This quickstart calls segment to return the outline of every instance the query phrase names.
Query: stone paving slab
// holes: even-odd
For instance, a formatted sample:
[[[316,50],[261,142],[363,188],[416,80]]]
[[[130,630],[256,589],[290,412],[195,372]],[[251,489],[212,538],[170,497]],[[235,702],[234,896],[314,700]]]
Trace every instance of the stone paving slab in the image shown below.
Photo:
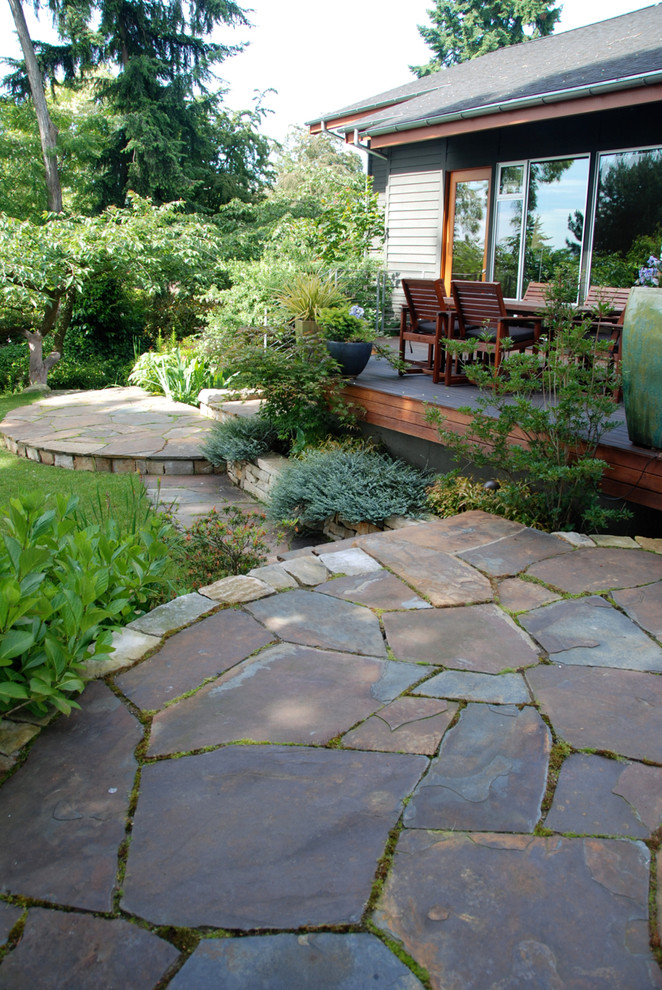
[[[365,575],[332,579],[316,587],[316,591],[382,610],[395,610],[428,609],[432,606],[413,592],[405,583],[381,567],[378,571]]]
[[[187,625],[216,608],[218,604],[195,592],[177,598],[158,607],[127,624],[127,628],[134,629],[149,635],[161,637]]]
[[[364,539],[362,546],[381,563],[436,606],[463,605],[493,600],[494,594],[489,580],[468,564],[447,553],[429,549],[403,540],[385,539],[380,535]]]
[[[274,591],[273,586],[255,577],[242,574],[238,575],[231,575],[199,588],[199,594],[217,603],[222,603],[228,605],[252,601],[272,595]]]
[[[640,550],[633,550],[614,548],[587,548],[574,551],[571,557],[552,558],[535,564],[528,568],[527,574],[563,591],[575,594],[636,587],[662,580],[662,555],[648,553],[642,554]]]
[[[654,643],[645,633],[628,618],[611,606],[604,598],[592,596],[587,598],[560,601],[537,609],[519,618],[521,623],[549,654],[552,661],[563,664],[622,668],[626,669],[662,672],[662,648]]]
[[[596,667],[588,668],[553,665],[542,665],[525,672],[525,676],[536,699],[560,736],[577,749],[591,748],[615,753],[621,756],[662,764],[662,735],[659,731],[662,717],[662,678],[650,673]]]
[[[423,756],[288,747],[234,746],[195,756],[145,766],[127,865],[122,902],[124,909],[157,923],[245,930],[358,923],[370,893],[376,868],[389,833],[401,813],[402,799],[410,792],[428,764]]]
[[[538,663],[539,657],[534,642],[497,606],[487,604],[463,608],[453,608],[405,613],[388,613],[382,617],[388,643],[396,656],[401,659],[496,674],[505,669]]]
[[[149,710],[159,709],[173,699],[200,686],[204,681],[217,676],[274,640],[256,620],[241,611],[225,610],[205,618],[169,638],[156,654],[115,679],[116,686],[139,708]]]
[[[386,652],[377,617],[367,608],[312,591],[296,590],[246,604],[247,610],[272,633],[289,642],[371,656],[385,656]]]
[[[24,912],[23,908],[0,901],[0,945],[5,944],[12,929],[22,916]]]
[[[319,553],[319,558],[330,573],[342,574],[346,576],[355,575],[362,575],[381,570],[380,564],[373,558],[359,548],[349,548],[351,549],[337,550],[329,549],[325,552]]]
[[[434,676],[413,690],[413,694],[470,701],[517,705],[531,703],[531,696],[523,676],[518,673],[509,673],[498,675],[448,670]]]
[[[377,751],[419,753],[430,756],[435,753],[444,734],[455,716],[458,706],[449,702],[409,697],[401,697],[385,707],[343,737],[343,746],[351,748]]]
[[[617,605],[624,609],[628,616],[659,640],[662,640],[662,581],[644,587],[627,589],[613,592],[612,596]]]
[[[646,839],[662,824],[662,769],[637,763],[605,759],[599,755],[570,754],[562,765],[552,805],[544,825],[554,831],[577,834],[615,836]]]
[[[383,987],[389,990],[423,990],[423,985],[375,936],[367,934],[338,934],[310,933],[303,935],[284,934],[269,936],[204,940],[169,985],[169,990],[209,990],[214,987],[230,990],[258,990],[262,988],[289,990],[366,990],[370,987]]]
[[[66,987],[70,990],[151,990],[178,958],[179,951],[163,939],[125,920],[100,918],[33,907],[29,912],[23,936],[19,944],[3,961],[0,967],[0,984],[4,990],[61,990]]]
[[[229,671],[191,696],[155,715],[149,749],[150,756],[189,751],[239,740],[279,743],[324,744],[366,718],[430,672],[429,668],[377,658],[363,657],[284,644],[266,650]]]
[[[311,553],[308,554],[304,553],[283,561],[281,565],[286,571],[296,579],[299,584],[309,587],[314,586],[325,580],[330,573],[321,560],[321,559]]]
[[[499,603],[503,607],[512,612],[528,611],[559,599],[559,595],[538,584],[518,578],[507,578],[499,583],[498,590]]]
[[[117,849],[125,834],[125,821],[137,766],[132,752],[143,735],[138,722],[102,682],[90,683],[80,700],[81,709],[48,725],[34,745],[27,764],[3,785],[0,818],[0,883],[3,891],[94,911],[110,911],[117,866]]]
[[[471,704],[462,711],[458,724],[444,736],[438,758],[433,761],[429,772],[419,785],[405,811],[404,822],[407,828],[483,831],[532,832],[540,816],[542,799],[545,793],[551,738],[549,730],[536,711],[532,707],[498,706]]]
[[[481,570],[494,577],[504,577],[516,575],[534,562],[548,558],[573,553],[572,547],[565,541],[538,531],[528,529],[478,548],[460,552],[459,557]]]
[[[405,831],[398,842],[393,866],[374,917],[379,928],[403,943],[406,951],[429,972],[433,990],[521,990],[530,986],[551,990],[597,988],[604,990],[646,990],[662,986],[661,974],[648,949],[647,913],[649,853],[642,843],[623,840],[520,836],[444,834]]]
[[[456,553],[486,544],[515,534],[524,530],[522,524],[478,510],[472,510],[444,519],[440,519],[384,535],[384,540],[403,541],[422,547],[447,553]]]

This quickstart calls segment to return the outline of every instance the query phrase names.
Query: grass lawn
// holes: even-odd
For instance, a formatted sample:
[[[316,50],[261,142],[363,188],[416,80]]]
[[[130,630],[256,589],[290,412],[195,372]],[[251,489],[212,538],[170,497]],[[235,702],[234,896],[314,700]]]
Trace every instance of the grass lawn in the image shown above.
[[[97,517],[101,505],[105,515],[111,515],[123,527],[131,528],[136,509],[143,515],[146,510],[146,501],[141,484],[137,476],[131,475],[74,471],[42,464],[14,455],[0,445],[0,510],[12,498],[27,492],[42,492],[45,496],[61,494],[78,496],[80,501],[79,508],[84,517],[92,521]],[[10,394],[0,396],[0,422],[10,410],[39,399],[39,395]]]

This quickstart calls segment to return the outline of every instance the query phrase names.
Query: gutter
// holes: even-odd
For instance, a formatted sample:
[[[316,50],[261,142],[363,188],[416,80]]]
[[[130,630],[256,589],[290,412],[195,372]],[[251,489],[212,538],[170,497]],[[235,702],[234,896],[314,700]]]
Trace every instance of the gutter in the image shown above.
[[[655,70],[628,77],[559,90],[548,93],[498,102],[454,112],[437,114],[429,117],[412,119],[399,124],[386,124],[361,131],[362,137],[367,137],[416,129],[459,120],[468,119],[536,106],[555,103],[588,96],[598,96],[605,93],[638,87],[644,87],[662,82],[662,70]]]
[[[336,111],[304,122],[304,126],[309,127],[315,124],[319,123],[324,131],[327,120],[330,120],[350,114],[366,114],[371,111],[379,110],[386,107],[396,105],[403,102],[408,102],[434,91],[438,87],[429,85],[419,90],[404,94],[400,97],[391,96],[372,103],[358,105],[353,108],[349,107],[342,111]]]
[[[372,149],[367,145],[360,143],[358,130],[354,128],[352,145],[365,152],[369,155],[375,157],[384,161],[388,161],[388,157],[385,155]],[[321,122],[321,133],[325,133],[335,138],[345,145],[349,143],[344,136],[335,132],[327,127],[326,123],[323,119]]]

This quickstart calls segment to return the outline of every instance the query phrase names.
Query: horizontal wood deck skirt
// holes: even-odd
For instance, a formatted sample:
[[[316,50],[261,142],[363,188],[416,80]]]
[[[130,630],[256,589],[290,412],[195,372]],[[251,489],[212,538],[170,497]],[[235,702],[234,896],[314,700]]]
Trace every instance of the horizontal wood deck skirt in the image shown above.
[[[611,466],[604,479],[602,487],[606,495],[623,498],[634,503],[662,510],[662,453],[631,445],[623,428],[615,431],[598,448],[597,455]],[[427,423],[425,417],[425,402],[421,399],[358,384],[349,384],[345,390],[346,397],[365,409],[365,422],[434,443],[441,443],[436,428]],[[471,419],[454,407],[444,405],[441,399],[434,402],[446,418],[445,423],[448,428],[460,433],[465,431]],[[513,433],[513,443],[520,439]]]

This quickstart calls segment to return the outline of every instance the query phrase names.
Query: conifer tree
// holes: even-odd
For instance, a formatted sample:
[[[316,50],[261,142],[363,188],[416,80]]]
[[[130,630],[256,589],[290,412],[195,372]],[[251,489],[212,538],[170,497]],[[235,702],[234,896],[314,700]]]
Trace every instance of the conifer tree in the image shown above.
[[[561,8],[554,5],[552,0],[470,0],[436,0],[434,8],[429,11],[431,25],[418,25],[419,33],[433,53],[432,59],[425,65],[410,67],[419,78],[423,76],[501,48],[551,34],[560,16]]]
[[[205,40],[214,27],[247,24],[244,12],[233,0],[50,0],[49,4],[62,45],[35,44],[41,69],[47,81],[71,83],[84,77],[95,78],[96,97],[119,121],[99,168],[100,205],[123,205],[130,189],[158,203],[182,199],[193,209],[211,212],[235,196],[248,200],[260,187],[268,167],[269,143],[255,131],[264,113],[259,108],[236,115],[225,108],[222,93],[208,91],[218,64],[242,48]],[[20,87],[20,76],[10,77],[14,92]],[[99,67],[108,67],[113,71],[99,75]]]

